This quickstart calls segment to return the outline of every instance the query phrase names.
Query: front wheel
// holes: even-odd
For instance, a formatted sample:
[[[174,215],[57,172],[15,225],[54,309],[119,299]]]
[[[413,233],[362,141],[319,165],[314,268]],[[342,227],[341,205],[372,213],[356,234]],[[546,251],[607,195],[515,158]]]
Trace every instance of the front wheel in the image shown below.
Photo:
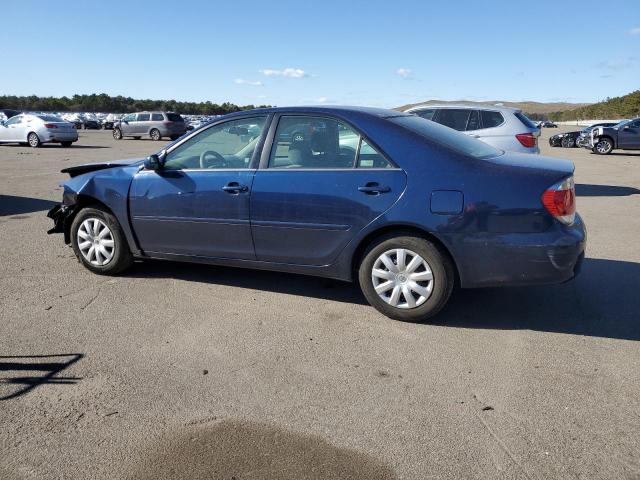
[[[30,132],[27,138],[28,142],[28,143],[31,147],[36,148],[40,146],[41,142],[38,136],[35,132]]]
[[[120,129],[121,128],[114,128],[112,134],[113,138],[116,140],[121,140],[122,138],[122,133]]]
[[[600,138],[594,147],[594,152],[601,155],[606,155],[610,153],[613,149],[613,142],[608,138]]]
[[[391,237],[387,236],[372,244],[365,253],[358,274],[360,286],[369,303],[384,315],[397,320],[416,322],[425,320],[437,314],[447,302],[451,294],[455,279],[454,268],[449,258],[432,243],[423,238],[410,236]]]
[[[155,141],[158,141],[162,138],[159,130],[155,129],[152,129],[150,133],[150,138]]]
[[[121,228],[115,216],[108,211],[97,206],[82,209],[76,216],[71,227],[71,241],[74,252],[81,263],[92,272],[105,275],[114,275],[123,271],[133,263],[133,258],[128,246]]]
[[[575,147],[575,139],[574,139],[570,137],[563,137],[561,143],[562,147],[565,148],[571,148]]]

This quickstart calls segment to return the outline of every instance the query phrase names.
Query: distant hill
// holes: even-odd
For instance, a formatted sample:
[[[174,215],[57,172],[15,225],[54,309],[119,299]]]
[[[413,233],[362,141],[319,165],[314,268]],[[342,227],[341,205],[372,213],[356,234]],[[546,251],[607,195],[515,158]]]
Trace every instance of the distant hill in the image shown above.
[[[481,102],[464,100],[453,101],[431,100],[423,102],[405,105],[395,108],[395,110],[403,111],[412,107],[423,105],[440,104],[453,104],[476,105],[500,105],[508,107],[520,109],[528,114],[548,114],[553,112],[570,111],[590,106],[592,104],[586,103],[547,102],[549,103],[529,101],[515,102],[495,100]]]
[[[640,89],[629,94],[619,97],[609,98],[604,101],[568,111],[556,111],[549,114],[549,118],[556,121],[565,121],[587,119],[628,119],[640,116]]]

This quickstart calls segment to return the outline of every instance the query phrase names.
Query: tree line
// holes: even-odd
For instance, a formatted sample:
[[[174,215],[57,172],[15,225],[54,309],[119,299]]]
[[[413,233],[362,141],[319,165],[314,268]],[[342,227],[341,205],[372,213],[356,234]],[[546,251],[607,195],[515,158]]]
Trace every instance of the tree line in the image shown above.
[[[549,113],[546,118],[555,121],[565,121],[595,119],[630,119],[640,116],[640,89],[628,94],[620,97],[608,98],[601,102],[573,110]]]
[[[14,109],[25,111],[64,112],[93,112],[116,113],[128,113],[146,110],[156,110],[176,112],[182,114],[205,115],[218,115],[267,106],[263,105],[258,106],[250,105],[239,106],[229,102],[218,104],[209,101],[203,102],[183,102],[172,100],[135,99],[130,97],[118,96],[111,96],[104,93],[98,94],[65,96],[61,97],[17,96],[5,95],[0,96],[0,108]]]

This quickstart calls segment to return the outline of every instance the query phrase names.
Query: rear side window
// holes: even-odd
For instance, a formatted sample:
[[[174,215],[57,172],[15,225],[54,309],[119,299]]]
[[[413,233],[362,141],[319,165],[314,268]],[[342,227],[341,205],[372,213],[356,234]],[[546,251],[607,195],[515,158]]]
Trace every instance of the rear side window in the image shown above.
[[[419,117],[412,115],[394,117],[389,120],[398,125],[412,131],[430,141],[436,143],[459,153],[477,158],[488,158],[500,155],[503,152],[493,147],[488,144],[464,134],[442,126],[436,123],[427,121]]]
[[[456,109],[448,108],[446,109],[440,109],[435,119],[436,122],[459,131],[463,131],[466,130],[467,124],[471,111],[467,109]]]
[[[137,120],[140,121],[149,121],[150,117],[150,114],[146,113],[147,114],[138,114],[137,116]]]
[[[360,147],[358,157],[357,168],[393,168],[392,164],[362,137],[361,138]]]
[[[410,112],[428,120],[432,120],[435,112],[435,109],[423,109],[425,110],[421,110]]]
[[[527,116],[520,112],[516,112],[515,115],[521,122],[524,125],[529,128],[537,128],[536,126]]]
[[[166,113],[165,115],[169,121],[179,122],[183,122],[184,121],[180,114],[172,113]]]
[[[155,113],[151,115],[151,120],[154,121],[163,121],[164,119],[163,115],[159,113]]]
[[[493,128],[498,126],[504,123],[504,118],[500,112],[494,111],[482,110],[481,113],[482,124],[482,128]]]
[[[62,122],[63,120],[59,117],[52,115],[39,115],[38,118],[46,122]]]

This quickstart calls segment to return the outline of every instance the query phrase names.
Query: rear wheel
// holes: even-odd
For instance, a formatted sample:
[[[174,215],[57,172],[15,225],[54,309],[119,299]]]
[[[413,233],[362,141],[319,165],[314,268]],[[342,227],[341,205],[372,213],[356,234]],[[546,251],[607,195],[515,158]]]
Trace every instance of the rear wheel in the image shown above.
[[[128,268],[133,262],[133,258],[128,246],[121,228],[115,216],[106,210],[97,206],[82,209],[76,216],[71,227],[71,241],[74,252],[81,263],[92,272],[105,275],[114,275]]]
[[[114,128],[112,134],[113,138],[116,140],[121,140],[122,138],[122,133],[120,129],[121,128]]]
[[[35,132],[30,132],[27,137],[28,143],[31,147],[36,148],[40,146],[41,142],[38,136]]]
[[[443,254],[434,244],[423,238],[410,236],[387,237],[378,240],[367,249],[361,262],[358,275],[361,288],[369,303],[386,316],[399,320],[417,322],[425,320],[437,314],[447,302],[451,294],[455,279],[454,268],[447,255]]]
[[[161,140],[162,137],[159,130],[157,129],[152,129],[150,132],[150,136],[152,140],[157,141]]]
[[[610,153],[613,149],[613,144],[612,140],[606,137],[601,137],[597,142],[594,147],[594,152],[601,155],[605,155]]]
[[[61,146],[66,148],[71,147],[73,142],[68,141],[66,142],[61,142]]]

